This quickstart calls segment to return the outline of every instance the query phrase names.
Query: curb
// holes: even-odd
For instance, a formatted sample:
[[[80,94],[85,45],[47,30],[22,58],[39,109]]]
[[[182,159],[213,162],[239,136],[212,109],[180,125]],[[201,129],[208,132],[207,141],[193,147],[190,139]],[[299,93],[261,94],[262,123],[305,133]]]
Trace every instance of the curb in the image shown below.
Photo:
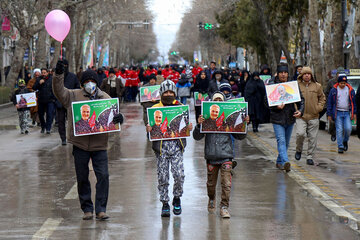
[[[360,233],[360,219],[358,219],[340,205],[330,196],[313,183],[304,177],[301,172],[297,171],[295,167],[292,167],[291,172],[288,173],[288,176],[294,180],[314,198],[314,199],[319,201],[324,207],[328,209],[332,212],[339,218],[339,222],[348,225],[351,229],[356,231],[356,232]],[[276,152],[272,151],[271,149],[266,147],[266,144],[262,144],[260,138],[256,134],[248,132],[248,136],[250,137],[250,141],[262,152],[267,156],[271,157],[271,162],[276,163]]]
[[[8,102],[10,103],[0,104],[0,109],[3,109],[11,106],[12,104],[12,102]]]

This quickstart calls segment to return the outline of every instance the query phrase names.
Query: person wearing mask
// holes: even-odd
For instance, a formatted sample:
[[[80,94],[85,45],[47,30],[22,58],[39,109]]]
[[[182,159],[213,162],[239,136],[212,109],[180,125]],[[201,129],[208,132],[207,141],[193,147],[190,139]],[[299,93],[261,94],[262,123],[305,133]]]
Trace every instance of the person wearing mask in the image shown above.
[[[159,100],[153,100],[146,102],[142,102],[141,104],[143,108],[143,120],[146,127],[148,123],[147,108],[151,108],[154,105],[159,103]],[[156,85],[156,76],[153,74],[152,74],[148,76],[148,80],[149,79],[147,84],[143,85],[143,87],[152,86]]]
[[[101,220],[105,220],[109,218],[106,212],[109,190],[109,183],[108,160],[107,150],[108,142],[108,133],[80,136],[74,136],[73,122],[69,120],[67,139],[73,146],[73,152],[78,190],[78,194],[82,211],[84,211],[83,220],[89,220],[93,219],[94,205],[91,198],[91,187],[89,179],[89,162],[91,158],[94,171],[97,178],[95,200],[95,207],[96,219]],[[63,106],[67,109],[67,114],[70,120],[73,118],[72,105],[73,102],[103,99],[110,99],[109,95],[98,88],[97,73],[91,69],[87,70],[82,74],[81,83],[82,89],[69,90],[64,85],[64,61],[58,60],[56,67],[53,84],[54,93]],[[122,113],[114,114],[113,124],[123,123],[124,118]]]
[[[102,84],[100,87],[100,89],[108,94],[112,98],[119,98],[119,103],[121,102],[121,98],[125,89],[123,84],[122,83],[121,79],[116,77],[114,69],[111,68],[109,71],[109,77],[104,79],[102,82]]]
[[[304,100],[300,91],[301,101],[299,102],[286,104],[282,103],[281,105],[270,107],[270,121],[273,125],[275,135],[277,142],[277,146],[278,154],[276,162],[276,167],[281,170],[285,170],[288,173],[291,169],[291,165],[289,161],[287,152],[290,142],[292,131],[295,123],[295,119],[301,117],[304,111]],[[288,68],[288,64],[280,64],[277,68],[277,76],[268,83],[271,84],[275,84],[282,83],[290,81]]]
[[[212,79],[209,83],[208,93],[210,96],[215,92],[220,90],[219,88],[222,83],[228,83],[228,81],[224,79],[223,80],[223,76],[221,72],[222,71],[216,71],[213,73],[213,77]]]
[[[58,126],[58,130],[61,140],[62,145],[66,145],[66,127],[67,111],[57,99],[56,104],[56,114]],[[67,89],[79,89],[80,85],[79,81],[74,73],[70,72],[69,71],[69,65],[68,61],[65,59],[63,60],[64,66],[64,84]]]
[[[27,105],[26,99],[20,94],[24,94],[29,93],[31,92],[26,88],[26,83],[24,79],[19,79],[18,82],[18,87],[14,92],[11,99],[13,103],[17,110],[19,119],[19,125],[21,134],[28,134],[29,132],[28,119],[30,116],[30,111]],[[20,95],[20,99],[18,102],[17,99],[16,95]]]

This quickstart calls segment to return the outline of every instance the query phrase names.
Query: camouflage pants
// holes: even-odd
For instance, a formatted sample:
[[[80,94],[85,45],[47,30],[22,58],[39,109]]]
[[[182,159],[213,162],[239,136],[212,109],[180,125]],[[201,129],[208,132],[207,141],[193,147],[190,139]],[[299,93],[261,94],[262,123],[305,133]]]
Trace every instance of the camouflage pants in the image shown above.
[[[162,147],[161,154],[156,154],[157,163],[158,183],[158,188],[160,196],[160,201],[164,202],[168,202],[170,200],[168,195],[169,179],[169,166],[171,163],[171,171],[174,179],[173,194],[174,197],[181,197],[183,192],[183,185],[185,176],[184,173],[183,158],[183,154],[180,147],[177,145],[176,141],[170,141],[164,141]]]
[[[232,162],[230,161],[217,165],[207,164],[207,177],[208,175],[207,183],[207,187],[208,195],[209,199],[214,200],[216,195],[216,187],[218,176],[219,170],[221,173],[221,201],[220,205],[223,206],[229,207],[230,194],[231,192],[232,178],[231,176]]]
[[[28,131],[28,124],[29,126],[28,120],[30,116],[30,111],[28,110],[24,110],[22,111],[18,111],[19,120],[19,124],[21,132],[24,133],[26,131]]]

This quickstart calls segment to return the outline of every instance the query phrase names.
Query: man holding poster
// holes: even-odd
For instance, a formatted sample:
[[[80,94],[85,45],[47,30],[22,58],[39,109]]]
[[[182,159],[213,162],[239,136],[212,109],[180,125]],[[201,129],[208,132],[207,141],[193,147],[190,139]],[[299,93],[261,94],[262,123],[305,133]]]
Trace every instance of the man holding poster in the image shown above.
[[[276,167],[287,172],[291,170],[291,165],[289,161],[287,152],[289,145],[292,132],[295,121],[295,119],[301,117],[304,111],[304,99],[300,93],[300,98],[301,100],[295,103],[290,103],[286,104],[282,103],[279,105],[270,107],[270,121],[273,125],[274,130],[277,141],[278,156],[276,163]],[[287,64],[282,64],[277,67],[277,76],[273,80],[269,82],[269,85],[273,84],[284,83],[289,81],[289,73]],[[268,95],[268,103],[271,101]],[[295,107],[296,104],[297,110]]]
[[[93,218],[94,205],[91,199],[91,188],[89,178],[89,169],[88,165],[91,157],[94,170],[97,180],[96,186],[95,207],[96,218],[100,220],[108,219],[109,217],[106,213],[106,208],[108,199],[109,185],[108,160],[107,154],[108,134],[104,133],[94,135],[74,136],[73,121],[68,121],[69,126],[67,130],[67,137],[69,142],[73,144],[73,152],[78,188],[78,192],[81,208],[84,213],[83,220],[89,220]],[[109,95],[102,91],[98,88],[97,75],[95,71],[89,70],[85,71],[82,75],[81,82],[82,89],[68,89],[64,87],[64,65],[63,61],[59,60],[56,67],[53,83],[54,94],[61,103],[67,110],[67,115],[69,119],[73,119],[72,102],[95,100],[100,99],[110,99]],[[83,105],[81,112],[81,121],[87,122],[90,115],[90,107]],[[120,113],[114,115],[113,122],[115,124],[123,122],[123,115]]]

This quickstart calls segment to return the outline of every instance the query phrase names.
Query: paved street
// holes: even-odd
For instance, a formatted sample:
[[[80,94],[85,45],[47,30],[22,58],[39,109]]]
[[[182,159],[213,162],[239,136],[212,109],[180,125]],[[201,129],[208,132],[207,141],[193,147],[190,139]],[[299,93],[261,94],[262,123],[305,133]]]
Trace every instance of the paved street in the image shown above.
[[[55,131],[50,135],[41,135],[38,127],[31,128],[29,135],[21,135],[19,130],[15,129],[18,120],[16,110],[12,107],[0,108],[0,176],[2,217],[0,221],[0,239],[171,239],[360,239],[357,223],[360,218],[360,195],[356,184],[360,179],[359,163],[360,141],[353,135],[350,140],[349,151],[342,155],[337,154],[336,143],[330,142],[330,135],[320,130],[319,137],[317,166],[306,166],[305,156],[299,161],[294,160],[295,134],[294,130],[289,154],[293,168],[289,175],[275,168],[276,142],[271,125],[261,125],[257,134],[250,132],[245,140],[236,142],[236,158],[238,165],[234,170],[232,193],[230,203],[231,219],[225,220],[220,218],[218,210],[216,214],[207,214],[206,171],[205,161],[203,157],[204,141],[196,142],[190,137],[184,156],[185,170],[184,194],[182,198],[183,213],[179,216],[162,219],[160,215],[161,208],[157,188],[156,162],[151,147],[145,136],[145,128],[142,122],[142,107],[137,103],[122,105],[121,109],[126,118],[120,134],[113,134],[109,142],[110,193],[107,212],[111,218],[107,221],[83,221],[79,202],[77,197],[75,173],[71,145],[61,146],[59,135]],[[91,176],[92,183],[96,181],[92,171]],[[194,113],[191,120],[195,124]]]

